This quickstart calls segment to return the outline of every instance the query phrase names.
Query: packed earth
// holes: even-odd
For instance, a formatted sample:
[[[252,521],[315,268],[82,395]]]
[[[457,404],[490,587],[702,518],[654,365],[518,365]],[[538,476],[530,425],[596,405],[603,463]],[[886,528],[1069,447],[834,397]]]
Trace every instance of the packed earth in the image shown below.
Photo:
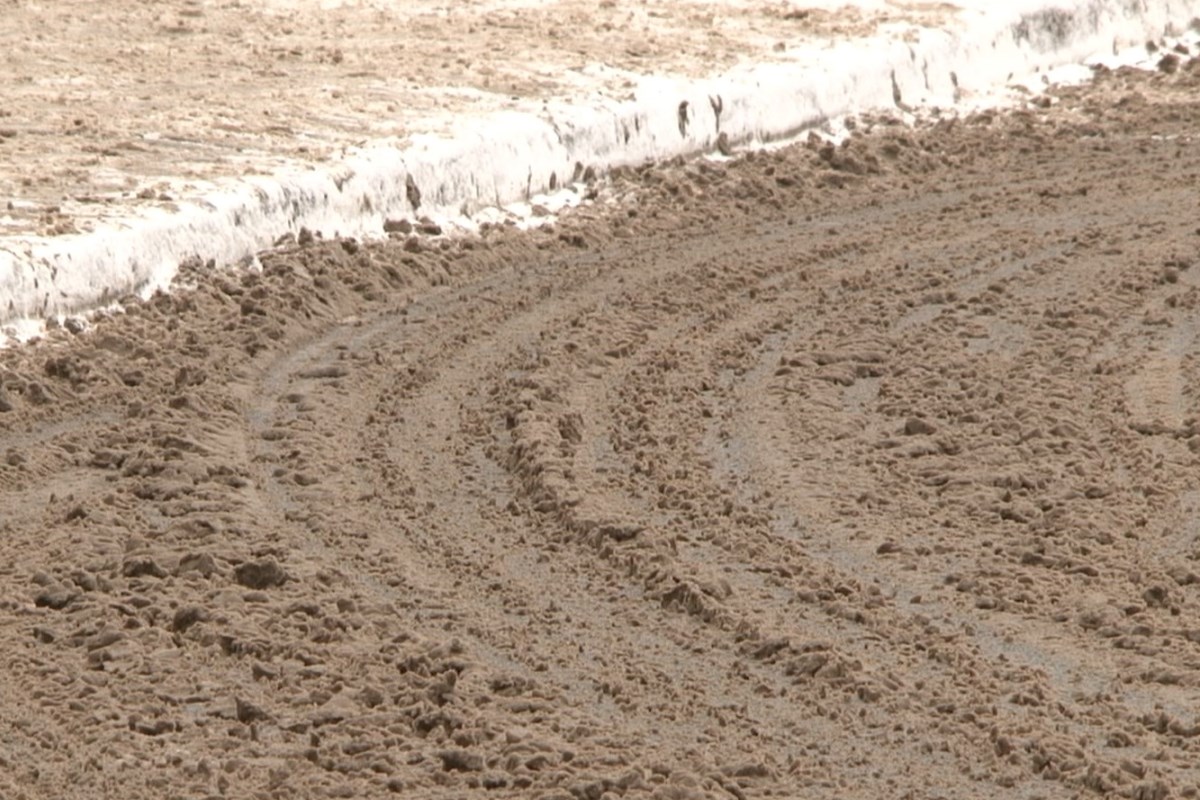
[[[83,327],[73,323],[0,355],[0,798],[361,797],[718,800],[757,798],[1195,797],[1200,790],[1200,195],[1200,61],[1179,53],[1156,73],[1110,72],[1021,108],[908,129],[885,115],[860,119],[843,146],[814,138],[786,149],[616,171],[590,186],[591,202],[530,231],[492,225],[477,236],[446,236],[433,223],[395,224],[390,242],[328,241],[306,234],[261,256],[262,272],[234,273],[186,264],[175,289]]]

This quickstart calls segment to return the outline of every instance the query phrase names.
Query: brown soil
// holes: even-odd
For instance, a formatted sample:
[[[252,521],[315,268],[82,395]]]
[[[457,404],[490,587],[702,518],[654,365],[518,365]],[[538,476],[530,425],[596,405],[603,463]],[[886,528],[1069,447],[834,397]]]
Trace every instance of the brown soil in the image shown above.
[[[262,275],[183,274],[196,287],[138,305],[80,337],[65,331],[1,355],[0,424],[0,798],[312,797],[723,798],[1194,796],[1200,783],[1200,471],[1197,180],[1200,61],[1167,75],[1110,74],[1045,111],[990,115],[916,131],[874,120],[842,149],[813,144],[724,164],[684,163],[615,176],[597,203],[530,234],[494,227],[475,240],[414,237],[376,246],[316,241],[265,256]]]

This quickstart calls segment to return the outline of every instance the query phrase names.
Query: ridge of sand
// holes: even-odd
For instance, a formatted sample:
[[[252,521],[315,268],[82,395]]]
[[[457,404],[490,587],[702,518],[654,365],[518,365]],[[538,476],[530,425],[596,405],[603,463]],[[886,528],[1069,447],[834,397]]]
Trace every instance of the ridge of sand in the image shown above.
[[[181,261],[193,258],[222,265],[251,261],[259,250],[304,229],[327,236],[379,237],[388,221],[466,214],[571,183],[596,170],[783,136],[862,108],[945,106],[1004,84],[1012,75],[1108,51],[1118,42],[1158,41],[1170,24],[1200,10],[1197,0],[1132,5],[1109,0],[1046,8],[1036,1],[1015,6],[871,3],[831,10],[786,4],[658,2],[644,4],[514,3],[245,4],[195,1],[176,8],[125,2],[84,7],[13,2],[0,25],[16,84],[4,112],[0,182],[11,198],[0,221],[0,322],[32,322],[103,307],[132,292],[145,296],[169,283]]]

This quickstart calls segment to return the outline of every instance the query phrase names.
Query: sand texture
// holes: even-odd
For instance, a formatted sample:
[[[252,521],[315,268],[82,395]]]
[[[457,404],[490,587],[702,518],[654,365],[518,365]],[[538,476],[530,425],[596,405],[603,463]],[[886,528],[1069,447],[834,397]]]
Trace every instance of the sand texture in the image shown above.
[[[1059,91],[1053,105],[911,130],[884,118],[862,120],[850,141],[621,172],[591,187],[596,200],[530,233],[494,226],[476,237],[447,239],[429,225],[375,245],[307,238],[264,255],[261,275],[183,269],[185,288],[138,303],[80,335],[64,329],[0,356],[0,798],[452,798],[629,799],[1193,797],[1200,786],[1200,365],[1199,62],[1181,58],[1172,73],[1104,73],[1094,86]]]

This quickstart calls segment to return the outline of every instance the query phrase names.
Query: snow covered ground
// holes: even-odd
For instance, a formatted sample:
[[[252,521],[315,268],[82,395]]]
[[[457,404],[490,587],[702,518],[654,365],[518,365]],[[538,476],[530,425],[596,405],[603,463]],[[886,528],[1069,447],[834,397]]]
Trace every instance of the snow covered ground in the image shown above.
[[[469,228],[482,219],[527,212],[530,202],[571,202],[581,179],[616,166],[773,142],[814,129],[836,134],[840,120],[865,111],[888,110],[908,119],[1018,102],[1050,81],[1085,80],[1093,63],[1155,65],[1162,54],[1148,51],[1146,42],[1196,44],[1200,0],[1029,0],[1013,3],[961,0],[932,17],[907,15],[902,4],[865,0],[854,7],[872,11],[877,21],[869,35],[814,39],[709,75],[645,75],[592,62],[572,77],[578,86],[571,99],[541,98],[507,110],[456,113],[452,133],[426,133],[368,141],[321,163],[285,161],[270,174],[195,181],[166,208],[116,209],[86,231],[53,236],[18,233],[0,237],[0,324],[10,340],[36,335],[47,318],[81,314],[113,304],[131,292],[145,296],[169,285],[181,260],[196,258],[219,265],[252,264],[256,253],[303,229],[324,236],[381,237],[387,220],[424,218]],[[589,97],[587,83],[611,85],[615,79],[630,87],[623,97],[598,91]],[[823,2],[794,7],[797,15],[819,6],[838,10],[843,4]]]

